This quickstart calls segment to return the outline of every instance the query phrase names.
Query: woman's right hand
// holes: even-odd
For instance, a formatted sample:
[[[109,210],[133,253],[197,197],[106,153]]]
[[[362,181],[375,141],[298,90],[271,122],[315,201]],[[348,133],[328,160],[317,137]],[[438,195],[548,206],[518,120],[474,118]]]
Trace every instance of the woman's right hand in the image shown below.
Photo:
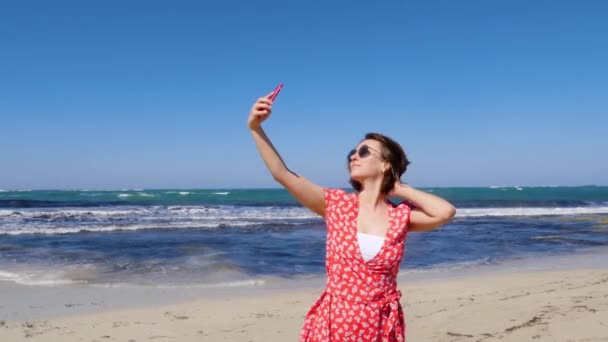
[[[272,112],[272,101],[268,97],[273,93],[269,93],[266,97],[259,98],[252,107],[249,114],[248,123],[249,130],[260,129],[262,122],[266,120],[270,116]]]

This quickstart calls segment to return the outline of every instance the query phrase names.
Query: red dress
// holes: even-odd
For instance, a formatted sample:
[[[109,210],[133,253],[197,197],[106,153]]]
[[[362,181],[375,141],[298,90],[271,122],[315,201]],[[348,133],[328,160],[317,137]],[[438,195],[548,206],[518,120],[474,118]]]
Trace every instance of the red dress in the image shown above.
[[[405,341],[405,315],[399,300],[402,294],[397,288],[396,280],[404,252],[404,248],[411,209],[405,202],[398,205],[389,205],[388,218],[389,226],[383,246],[374,258],[366,262],[361,253],[357,238],[357,228],[356,224],[359,207],[358,194],[351,194],[339,189],[324,189],[327,230],[326,261],[327,285],[325,290],[312,306],[306,316],[300,336],[300,342],[358,341],[365,342]]]

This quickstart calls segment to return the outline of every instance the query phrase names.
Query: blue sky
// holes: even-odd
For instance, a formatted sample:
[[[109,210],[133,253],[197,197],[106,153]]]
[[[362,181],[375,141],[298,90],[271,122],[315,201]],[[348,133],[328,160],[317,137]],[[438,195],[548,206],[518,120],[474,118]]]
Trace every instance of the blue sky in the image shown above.
[[[277,187],[261,161],[246,126],[247,114],[254,100],[272,90],[280,82],[286,84],[264,128],[291,169],[324,186],[347,186],[345,155],[368,131],[382,132],[402,143],[413,163],[403,179],[414,186],[563,185],[608,184],[608,136],[604,133],[608,124],[608,3],[604,1],[323,1],[156,1],[0,2],[0,189],[86,188],[91,189]]]

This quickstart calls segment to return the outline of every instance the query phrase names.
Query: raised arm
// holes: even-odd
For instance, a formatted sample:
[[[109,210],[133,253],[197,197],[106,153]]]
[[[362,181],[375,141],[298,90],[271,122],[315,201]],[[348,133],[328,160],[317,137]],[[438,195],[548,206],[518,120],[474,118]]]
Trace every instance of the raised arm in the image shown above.
[[[456,208],[446,200],[432,194],[421,191],[400,182],[396,182],[395,186],[390,196],[396,196],[413,203],[417,207],[410,213],[410,221],[408,231],[429,231],[439,227],[447,223],[455,216]]]
[[[325,204],[323,190],[320,186],[289,170],[260,125],[271,115],[272,109],[272,101],[266,97],[257,100],[253,106],[249,115],[248,122],[248,126],[261,156],[267,167],[274,179],[289,191],[296,199],[299,203],[321,216],[325,218]]]

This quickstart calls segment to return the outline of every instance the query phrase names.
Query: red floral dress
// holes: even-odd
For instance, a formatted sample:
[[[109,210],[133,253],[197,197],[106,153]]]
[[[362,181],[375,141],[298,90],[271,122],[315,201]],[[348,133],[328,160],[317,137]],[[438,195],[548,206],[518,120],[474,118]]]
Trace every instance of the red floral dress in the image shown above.
[[[401,293],[397,288],[396,281],[403,255],[411,209],[405,202],[396,206],[390,203],[388,214],[389,226],[384,243],[377,255],[367,262],[363,259],[358,242],[356,224],[359,207],[358,194],[351,194],[339,189],[324,189],[327,230],[326,261],[327,285],[325,290],[312,306],[306,316],[300,335],[300,342],[358,341],[365,342],[405,341],[405,316],[400,301]]]

